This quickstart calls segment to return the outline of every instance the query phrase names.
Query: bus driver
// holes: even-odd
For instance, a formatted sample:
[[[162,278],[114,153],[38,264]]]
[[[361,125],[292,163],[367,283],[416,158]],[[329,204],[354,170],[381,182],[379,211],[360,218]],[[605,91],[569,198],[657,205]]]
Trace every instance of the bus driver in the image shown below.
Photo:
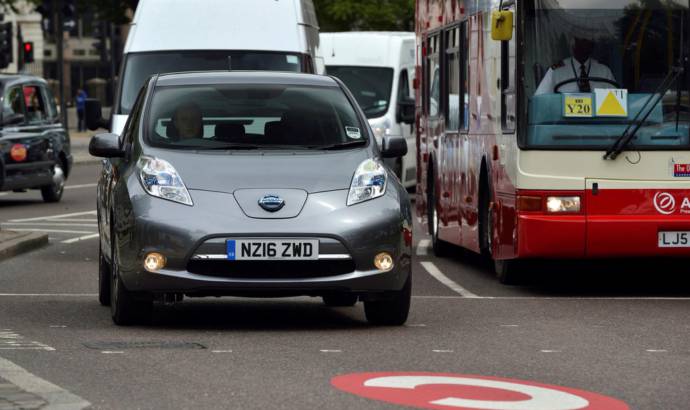
[[[553,65],[547,72],[536,91],[535,95],[554,93],[554,87],[563,82],[572,79],[577,81],[566,83],[559,87],[558,92],[581,92],[585,93],[592,92],[592,88],[613,88],[612,84],[594,81],[590,82],[589,78],[604,78],[615,82],[615,78],[608,67],[590,57],[594,49],[594,42],[588,39],[574,37],[572,51],[572,57],[567,58]]]

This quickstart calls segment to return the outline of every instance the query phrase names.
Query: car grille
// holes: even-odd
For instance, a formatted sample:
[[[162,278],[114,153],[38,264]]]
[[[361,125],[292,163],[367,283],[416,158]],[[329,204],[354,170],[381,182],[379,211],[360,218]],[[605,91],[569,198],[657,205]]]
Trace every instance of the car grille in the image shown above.
[[[187,270],[191,273],[209,276],[250,279],[294,279],[337,276],[355,271],[355,264],[353,260],[329,260],[307,261],[235,261],[213,260],[191,260],[187,266]]]

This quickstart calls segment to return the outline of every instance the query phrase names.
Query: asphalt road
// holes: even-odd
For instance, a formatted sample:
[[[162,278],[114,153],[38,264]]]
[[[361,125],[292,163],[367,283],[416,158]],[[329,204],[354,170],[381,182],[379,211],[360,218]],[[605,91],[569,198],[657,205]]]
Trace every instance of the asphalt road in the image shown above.
[[[366,324],[362,307],[329,309],[317,299],[187,299],[179,305],[158,307],[151,325],[125,328],[112,325],[108,310],[96,302],[97,246],[95,216],[95,181],[99,166],[77,166],[61,204],[42,204],[39,193],[0,194],[0,219],[2,229],[37,229],[50,232],[50,246],[0,263],[0,408],[37,408],[53,400],[75,409],[89,404],[95,408],[397,408],[394,404],[364,398],[337,389],[330,383],[335,376],[366,372],[430,372],[505,378],[595,392],[622,401],[632,409],[690,409],[690,281],[683,263],[616,261],[585,263],[563,262],[531,267],[527,273],[529,286],[509,287],[498,284],[479,258],[458,250],[455,258],[439,259],[432,256],[425,230],[416,226],[417,253],[413,273],[413,305],[407,326],[383,329]],[[475,399],[485,407],[487,400],[519,400],[495,389],[458,390],[454,392]],[[432,397],[442,391],[429,386],[415,389]],[[540,409],[560,409],[557,400]],[[460,408],[451,406],[427,405],[431,408]]]

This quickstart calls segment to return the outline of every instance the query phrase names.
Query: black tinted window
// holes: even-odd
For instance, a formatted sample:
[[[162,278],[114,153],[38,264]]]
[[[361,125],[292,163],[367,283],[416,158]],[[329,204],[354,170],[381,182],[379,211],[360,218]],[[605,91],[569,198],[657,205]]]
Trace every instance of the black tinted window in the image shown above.
[[[299,72],[302,68],[302,57],[296,54],[268,52],[233,51],[180,51],[175,52],[130,54],[127,57],[121,93],[119,114],[129,114],[139,90],[150,75],[176,72],[222,70],[262,70]]]
[[[291,148],[317,148],[354,141],[366,142],[366,136],[353,107],[339,87],[315,87],[292,85],[263,85],[239,84],[233,85],[191,86],[181,87],[159,87],[155,92],[150,110],[147,141],[152,145],[161,147],[187,149],[215,149],[257,147],[272,149]]]
[[[329,75],[332,75],[340,79],[345,84],[355,97],[368,119],[382,116],[387,112],[391,95],[393,76],[393,68],[367,67],[339,66],[327,66],[326,68]]]

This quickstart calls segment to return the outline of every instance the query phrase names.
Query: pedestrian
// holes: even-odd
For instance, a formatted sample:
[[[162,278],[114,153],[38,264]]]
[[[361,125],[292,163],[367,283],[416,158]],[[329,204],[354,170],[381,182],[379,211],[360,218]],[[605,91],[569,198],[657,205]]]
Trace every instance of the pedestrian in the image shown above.
[[[75,100],[76,100],[76,107],[78,119],[78,132],[86,131],[85,120],[85,103],[88,96],[84,90],[80,88],[77,92]]]

